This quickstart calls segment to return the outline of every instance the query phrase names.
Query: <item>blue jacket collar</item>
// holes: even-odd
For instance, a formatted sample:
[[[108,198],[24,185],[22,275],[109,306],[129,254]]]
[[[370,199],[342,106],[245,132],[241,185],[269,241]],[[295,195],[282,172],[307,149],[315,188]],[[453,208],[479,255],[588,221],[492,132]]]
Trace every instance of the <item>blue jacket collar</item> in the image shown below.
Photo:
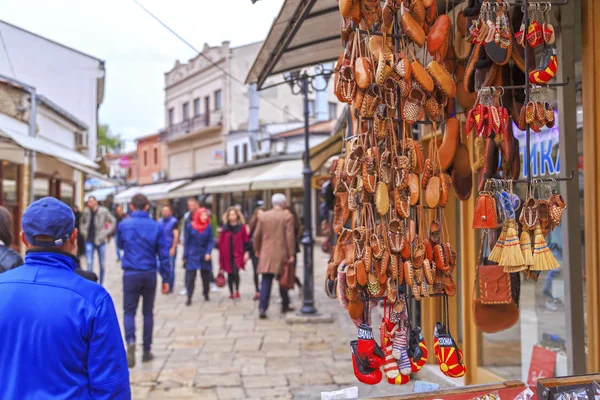
[[[79,268],[79,260],[73,255],[58,249],[31,249],[26,252],[25,260],[25,264],[40,265],[73,270]]]
[[[131,217],[136,218],[149,218],[149,216],[148,212],[140,210],[136,210],[131,212]]]

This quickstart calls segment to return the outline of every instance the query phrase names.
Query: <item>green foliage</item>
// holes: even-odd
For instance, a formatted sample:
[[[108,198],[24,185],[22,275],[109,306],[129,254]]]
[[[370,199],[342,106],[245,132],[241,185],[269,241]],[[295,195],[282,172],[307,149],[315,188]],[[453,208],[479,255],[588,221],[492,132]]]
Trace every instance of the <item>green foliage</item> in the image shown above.
[[[118,152],[122,149],[123,145],[120,135],[116,135],[111,132],[109,128],[108,124],[100,124],[98,127],[98,148],[105,148],[108,153],[114,153]]]

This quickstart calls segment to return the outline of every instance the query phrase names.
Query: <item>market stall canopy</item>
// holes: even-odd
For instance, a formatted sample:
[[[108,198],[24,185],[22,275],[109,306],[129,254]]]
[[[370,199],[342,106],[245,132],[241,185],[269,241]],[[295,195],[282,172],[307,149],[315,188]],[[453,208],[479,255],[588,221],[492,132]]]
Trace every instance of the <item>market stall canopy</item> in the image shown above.
[[[83,170],[79,167],[88,167],[88,169],[97,169],[98,165],[93,161],[84,155],[40,136],[29,136],[29,126],[25,123],[0,113],[0,135],[8,138],[24,149],[31,150],[56,158],[72,165],[79,170]]]
[[[150,201],[154,201],[168,198],[170,192],[190,182],[190,180],[177,180],[179,181],[166,182],[143,186],[132,187],[116,195],[114,201],[117,203],[128,203],[133,197],[133,196],[139,193],[146,195]]]
[[[250,188],[253,190],[265,190],[276,189],[299,188],[303,187],[303,160],[290,160],[288,161],[282,161],[270,165],[270,168],[263,173],[255,177],[251,181]]]
[[[340,38],[340,18],[337,0],[286,0],[283,5],[247,77],[246,83],[257,83],[257,88],[260,90],[268,77],[274,75],[337,60],[343,49]]]
[[[229,173],[229,174],[219,177],[219,179],[212,179],[211,182],[205,182],[203,193],[229,193],[249,191],[252,178],[261,174],[271,168],[273,164],[259,166],[236,170]]]
[[[113,195],[116,190],[115,186],[110,188],[102,188],[96,189],[86,194],[85,195],[85,201],[87,201],[89,197],[93,197],[98,201],[102,201],[106,200],[107,196]]]

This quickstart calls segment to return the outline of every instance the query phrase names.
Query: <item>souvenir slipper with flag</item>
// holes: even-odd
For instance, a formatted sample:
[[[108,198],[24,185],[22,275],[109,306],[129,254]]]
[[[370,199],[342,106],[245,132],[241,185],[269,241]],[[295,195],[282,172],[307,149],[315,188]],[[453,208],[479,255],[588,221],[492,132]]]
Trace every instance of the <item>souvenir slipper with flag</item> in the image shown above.
[[[434,353],[441,371],[447,376],[453,378],[463,377],[466,372],[466,367],[463,363],[463,355],[461,350],[459,349],[451,335],[447,330],[445,323],[437,322],[434,331]]]

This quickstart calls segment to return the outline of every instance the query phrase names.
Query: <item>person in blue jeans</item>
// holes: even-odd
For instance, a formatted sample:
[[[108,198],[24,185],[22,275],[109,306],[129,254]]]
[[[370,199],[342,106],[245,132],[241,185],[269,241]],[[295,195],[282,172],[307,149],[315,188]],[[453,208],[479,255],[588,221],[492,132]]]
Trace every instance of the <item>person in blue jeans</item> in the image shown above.
[[[179,240],[179,232],[178,227],[179,221],[172,214],[172,209],[168,204],[162,207],[162,217],[159,223],[163,231],[165,237],[170,246],[169,253],[169,275],[166,283],[169,283],[169,293],[172,293],[174,289],[175,271],[175,264],[177,256],[177,247]]]
[[[105,250],[106,244],[111,234],[115,231],[116,225],[116,220],[109,210],[99,204],[95,197],[91,196],[87,200],[87,207],[82,214],[80,222],[81,232],[85,242],[85,253],[88,269],[88,271],[93,271],[94,252],[97,252],[99,261],[100,272],[99,277],[99,283],[103,285],[105,262]]]
[[[143,355],[142,362],[149,362],[154,358],[151,351],[153,328],[153,310],[157,281],[157,266],[163,281],[162,293],[166,294],[169,290],[168,277],[170,244],[159,224],[148,215],[149,203],[146,196],[138,193],[132,197],[130,208],[131,216],[120,223],[117,235],[118,246],[124,250],[122,261],[123,277],[123,299],[125,336],[127,344],[127,362],[130,369],[135,366],[136,337],[135,332],[135,316],[140,296],[143,301],[142,310],[144,323],[143,328]]]
[[[2,375],[0,399],[131,399],[130,385],[125,353],[118,320],[110,294],[101,286],[78,275],[77,241],[78,231],[75,227],[75,216],[68,205],[54,198],[45,197],[32,203],[25,211],[21,220],[22,227],[21,240],[27,248],[24,265],[0,274],[0,368]]]

